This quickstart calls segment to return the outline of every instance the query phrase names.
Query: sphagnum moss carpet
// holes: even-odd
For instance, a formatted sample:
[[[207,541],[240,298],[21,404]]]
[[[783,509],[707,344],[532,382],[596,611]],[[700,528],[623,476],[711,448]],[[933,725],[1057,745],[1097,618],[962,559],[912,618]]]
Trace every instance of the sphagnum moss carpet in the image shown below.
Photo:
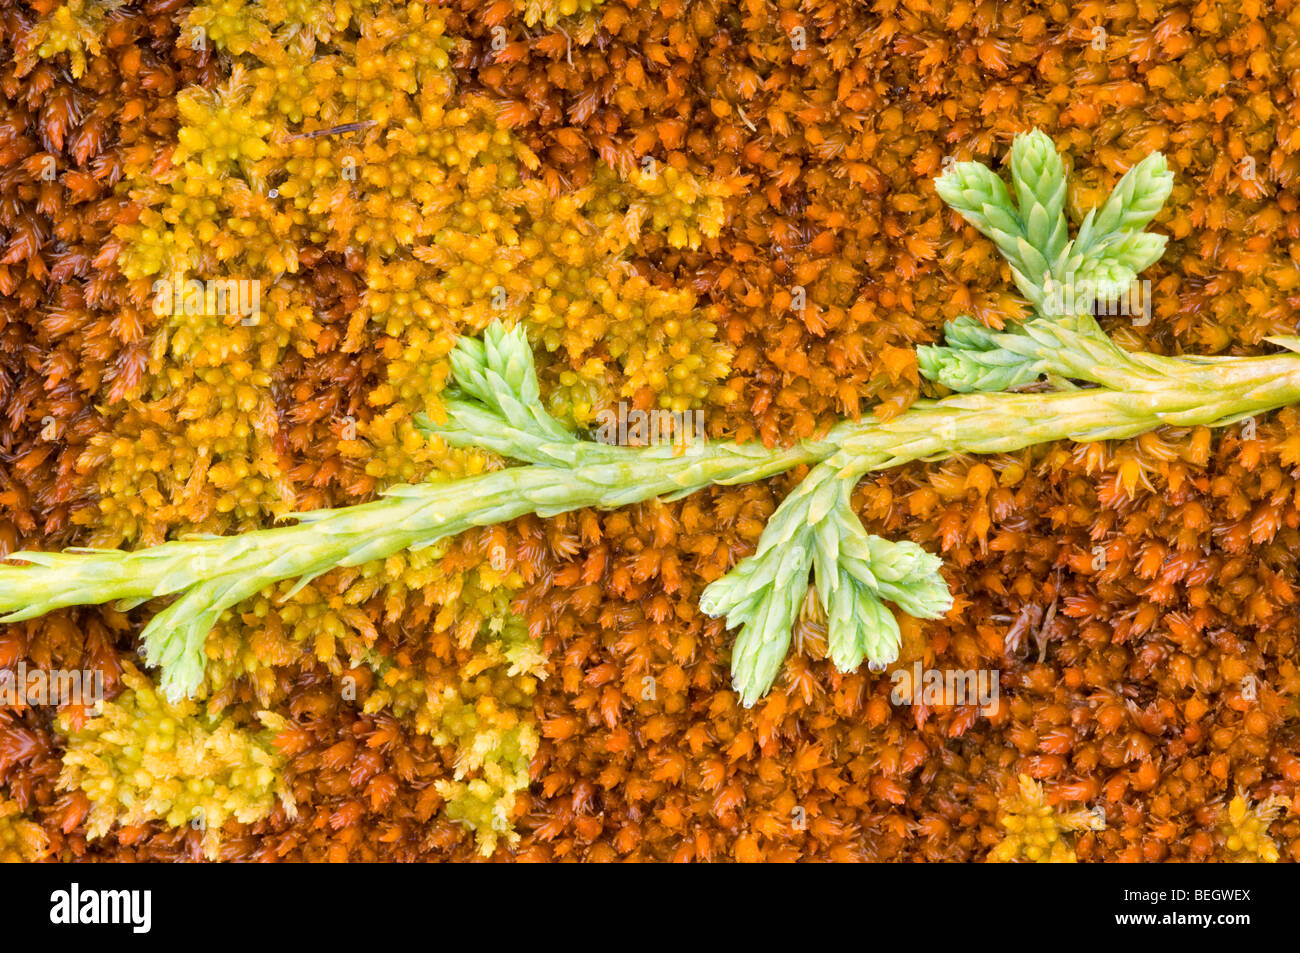
[[[70,2],[0,4],[0,549],[0,668],[0,855],[9,860],[653,860],[1268,861],[1297,859],[1297,586],[1300,357],[1294,354],[1300,271],[1300,8],[1290,4],[519,2]]]

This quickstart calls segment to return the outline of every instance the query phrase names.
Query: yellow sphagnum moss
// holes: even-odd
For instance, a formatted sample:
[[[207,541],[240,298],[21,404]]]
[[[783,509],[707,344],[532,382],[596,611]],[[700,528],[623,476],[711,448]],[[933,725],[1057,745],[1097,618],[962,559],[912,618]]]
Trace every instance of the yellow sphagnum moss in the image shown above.
[[[1043,786],[1026,775],[1020,774],[1016,793],[1006,800],[999,814],[999,822],[1006,832],[1005,838],[993,848],[986,860],[993,863],[1022,862],[1045,863],[1076,863],[1077,859],[1071,839],[1062,835],[1066,833],[1091,828],[1094,822],[1094,815],[1084,811],[1062,814],[1046,802]]]
[[[124,171],[135,217],[116,226],[117,263],[131,290],[127,307],[155,345],[137,392],[116,396],[112,429],[92,439],[78,466],[97,475],[100,505],[77,513],[94,547],[151,544],[186,533],[237,533],[293,511],[294,494],[276,450],[275,368],[291,350],[311,359],[320,333],[309,290],[297,276],[303,249],[359,257],[366,288],[341,345],[346,352],[373,346],[383,359],[381,376],[366,396],[370,412],[345,430],[337,446],[380,486],[478,474],[501,465],[491,453],[449,448],[414,428],[417,413],[438,419],[456,339],[500,319],[522,323],[542,352],[539,364],[549,406],[563,421],[589,427],[598,411],[628,397],[678,411],[726,401],[731,351],[717,340],[716,315],[688,290],[667,289],[627,264],[643,237],[656,232],[669,249],[692,249],[720,234],[728,186],[667,165],[640,168],[623,178],[603,165],[585,187],[555,194],[536,177],[541,163],[498,120],[494,104],[456,92],[445,11],[423,3],[206,0],[185,13],[181,41],[231,57],[229,77],[213,88],[190,87],[175,97],[182,127],[166,164],[134,156]],[[440,782],[449,815],[473,828],[487,853],[504,837],[537,742],[529,704],[541,659],[507,604],[521,583],[480,571],[443,573],[439,547],[324,575],[294,593],[292,583],[270,588],[221,616],[206,643],[207,720],[218,718],[247,679],[264,705],[278,701],[275,669],[309,654],[340,676],[354,665],[370,664],[380,681],[361,705],[412,716],[421,730],[460,750],[455,779]],[[211,795],[206,761],[164,765],[151,753],[153,768],[199,777],[148,791],[136,784],[140,740],[126,734],[122,712],[162,703],[135,674],[132,694],[73,738],[65,778],[95,800],[94,830],[156,816],[187,824],[190,809],[267,811],[269,802]],[[412,598],[431,608],[430,635],[453,628],[474,657],[455,679],[438,681],[377,653],[372,599],[379,594],[389,615],[406,611]],[[594,2],[538,5],[531,22],[591,11]],[[241,307],[214,307],[213,287],[244,293]],[[177,730],[181,715],[148,715]],[[228,737],[221,722],[203,729]],[[202,722],[187,706],[185,725]]]
[[[0,799],[0,863],[30,863],[42,861],[47,857],[50,849],[48,837],[40,826],[25,817],[18,803],[8,799]]]
[[[103,836],[114,824],[134,825],[160,819],[172,828],[190,825],[203,831],[203,850],[210,859],[217,855],[222,827],[229,818],[246,824],[268,816],[280,800],[291,818],[297,812],[283,773],[284,759],[272,745],[273,734],[288,727],[287,719],[269,712],[257,713],[263,729],[246,729],[228,717],[203,715],[193,701],[168,702],[140,672],[128,667],[122,675],[128,690],[103,705],[103,713],[74,730],[64,715],[56,724],[68,737],[59,784],[64,790],[81,789],[93,804],[85,825],[91,838]]]
[[[1230,862],[1245,863],[1276,863],[1279,858],[1278,847],[1268,833],[1268,827],[1278,816],[1285,802],[1275,797],[1268,798],[1258,804],[1252,804],[1240,791],[1229,803],[1219,821],[1218,832],[1222,839],[1222,848],[1224,859]]]

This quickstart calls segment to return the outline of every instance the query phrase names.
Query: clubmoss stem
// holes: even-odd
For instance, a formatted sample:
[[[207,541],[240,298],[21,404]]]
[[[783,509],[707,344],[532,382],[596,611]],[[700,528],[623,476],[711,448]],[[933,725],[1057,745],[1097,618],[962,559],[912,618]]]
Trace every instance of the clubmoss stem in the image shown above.
[[[493,323],[480,340],[462,339],[450,356],[456,384],[446,395],[444,420],[416,424],[450,445],[490,450],[526,465],[451,481],[393,488],[373,503],[297,515],[298,524],[229,537],[183,539],[136,552],[70,550],[62,553],[17,553],[0,571],[0,611],[12,622],[71,605],[120,601],[129,606],[154,598],[180,594],[142,633],[146,658],[161,667],[163,689],[172,697],[194,693],[203,683],[204,639],[226,609],[283,579],[307,581],[336,566],[354,566],[530,513],[545,517],[584,507],[615,508],[654,498],[676,499],[707,487],[760,480],[802,464],[817,464],[770,518],[755,552],[705,589],[701,608],[739,629],[732,659],[733,681],[746,705],[768,691],[780,668],[811,572],[827,619],[832,662],[844,672],[867,660],[879,667],[897,658],[900,630],[885,602],[919,618],[939,618],[952,604],[938,559],[911,542],[892,542],[867,534],[849,503],[859,476],[917,460],[1009,452],[1039,443],[1130,438],[1162,426],[1218,426],[1300,401],[1300,353],[1244,358],[1173,357],[1125,352],[1107,338],[1090,312],[1094,301],[1116,298],[1164,250],[1165,237],[1143,231],[1170,192],[1172,177],[1158,153],[1133,167],[1070,241],[1064,215],[1065,169],[1049,138],[1038,132],[1018,137],[1012,148],[1013,193],[991,170],[974,163],[958,163],[935,182],[939,195],[996,244],[1036,312],[1030,319],[998,332],[965,315],[948,324],[944,344],[918,349],[921,374],[959,393],[917,403],[893,419],[840,423],[823,438],[777,449],[725,442],[631,448],[577,439],[544,409],[531,351],[522,331]],[[1058,313],[1058,289],[1081,274],[1089,284],[1078,313]],[[1044,378],[1057,389],[1044,393],[1008,392]],[[1296,338],[1272,338],[1292,352],[1300,351]]]

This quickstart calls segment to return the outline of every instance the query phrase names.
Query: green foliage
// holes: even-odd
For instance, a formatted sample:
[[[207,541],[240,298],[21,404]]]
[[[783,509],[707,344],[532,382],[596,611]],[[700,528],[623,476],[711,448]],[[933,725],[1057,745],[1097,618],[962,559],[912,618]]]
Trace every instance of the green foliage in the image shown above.
[[[1017,286],[1034,307],[1035,317],[1001,335],[965,315],[945,326],[945,345],[918,347],[918,362],[923,375],[961,393],[1010,390],[1033,382],[1045,375],[1074,376],[1100,384],[1058,350],[1090,346],[1092,357],[1120,365],[1126,362],[1091,319],[1094,303],[1114,300],[1126,292],[1139,273],[1162,256],[1167,237],[1143,231],[1169,195],[1173,181],[1161,154],[1150,155],[1123,176],[1101,208],[1089,211],[1074,240],[1068,241],[1064,206],[1067,182],[1064,166],[1050,139],[1039,130],[1015,137],[1010,159],[1013,192],[989,168],[977,163],[957,163],[935,181],[938,195],[992,241],[1011,267]],[[1061,329],[1077,332],[1071,341],[1061,340]]]
[[[843,672],[855,671],[865,660],[880,668],[898,659],[900,626],[883,602],[893,602],[904,611],[921,618],[938,618],[951,606],[951,598],[939,570],[941,561],[911,542],[894,543],[866,533],[849,503],[857,478],[830,462],[816,467],[787,498],[765,528],[755,553],[705,589],[699,606],[707,615],[726,616],[728,627],[739,628],[732,654],[732,682],[747,707],[767,693],[779,672],[808,587],[809,571],[814,570],[818,599],[827,616],[828,641],[832,663]]]
[[[815,465],[769,520],[755,552],[706,589],[700,607],[739,629],[732,660],[733,683],[748,706],[771,689],[784,659],[812,577],[827,622],[831,662],[841,671],[888,664],[899,655],[899,626],[888,604],[919,618],[938,618],[952,606],[937,558],[910,541],[892,542],[867,534],[851,508],[851,493],[862,474],[915,461],[963,454],[1008,452],[1046,441],[1124,439],[1164,425],[1219,426],[1300,400],[1300,356],[1174,358],[1122,351],[1103,334],[1088,309],[1052,310],[1054,283],[1089,275],[1109,295],[1160,256],[1165,239],[1142,231],[1167,197],[1172,177],[1157,154],[1127,172],[1102,207],[1088,214],[1073,241],[1066,236],[1064,167],[1047,137],[1037,132],[1016,139],[1010,161],[1015,196],[995,174],[976,163],[958,163],[937,181],[938,194],[998,245],[1035,316],[998,332],[964,316],[948,324],[945,345],[919,349],[923,375],[962,393],[939,400],[921,400],[893,419],[838,423],[825,437],[786,448],[724,442],[620,448],[577,438],[544,411],[529,348],[521,330],[492,325],[480,341],[462,340],[453,353],[454,386],[445,394],[444,419],[419,421],[426,433],[455,446],[476,446],[527,464],[445,482],[393,487],[378,501],[295,515],[299,524],[227,537],[181,539],[136,552],[71,550],[63,553],[16,552],[0,573],[0,622],[26,619],[63,606],[180,596],[143,630],[145,657],[162,668],[162,685],[172,699],[193,692],[202,681],[205,635],[225,610],[285,578],[305,582],[334,566],[353,566],[529,513],[548,516],[584,507],[614,508],[653,498],[676,499],[713,484],[731,485],[762,479],[799,465]],[[1044,377],[1048,393],[1005,393]],[[1276,338],[1272,342],[1296,352],[1296,338]]]
[[[1058,316],[1051,291],[1065,283],[1094,286],[1095,294],[1074,297],[1072,314],[1090,313],[1094,300],[1112,300],[1127,289],[1135,276],[1162,256],[1167,238],[1142,232],[1169,196],[1173,180],[1160,153],[1148,156],[1125,174],[1101,207],[1088,213],[1074,241],[1068,241],[1064,209],[1067,181],[1064,166],[1049,137],[1038,130],[1017,136],[1011,149],[1010,165],[1014,195],[994,172],[978,162],[956,163],[936,180],[936,191],[944,201],[993,242],[1010,266],[1018,288],[1042,317]]]

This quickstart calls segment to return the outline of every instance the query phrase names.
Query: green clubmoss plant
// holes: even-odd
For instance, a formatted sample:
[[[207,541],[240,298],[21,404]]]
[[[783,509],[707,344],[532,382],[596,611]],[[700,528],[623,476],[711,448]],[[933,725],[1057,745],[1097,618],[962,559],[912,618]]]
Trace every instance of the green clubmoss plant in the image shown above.
[[[352,566],[532,512],[544,517],[584,507],[616,508],[652,498],[677,499],[712,485],[746,483],[808,463],[812,470],[775,512],[752,554],[706,588],[700,607],[738,630],[732,654],[733,683],[745,705],[752,705],[770,689],[780,671],[810,579],[827,617],[830,659],[840,671],[885,666],[898,658],[900,635],[892,607],[919,618],[939,618],[952,606],[939,559],[912,542],[884,540],[865,532],[849,501],[862,475],[917,460],[1005,452],[1059,439],[1081,442],[1128,439],[1163,425],[1216,427],[1300,401],[1300,357],[1291,352],[1261,357],[1172,357],[1124,351],[1107,338],[1093,316],[1093,303],[1114,300],[1164,251],[1166,238],[1144,230],[1169,195],[1172,179],[1160,154],[1149,156],[1126,173],[1103,205],[1088,214],[1071,240],[1065,216],[1066,173],[1049,137],[1037,131],[1015,138],[1010,155],[1011,187],[981,163],[956,163],[935,182],[941,198],[995,244],[1033,310],[1029,318],[998,332],[965,315],[947,324],[944,345],[918,348],[921,373],[956,394],[922,401],[888,421],[841,422],[821,438],[782,448],[724,442],[621,448],[579,438],[544,411],[530,349],[521,329],[493,325],[479,339],[462,339],[452,355],[454,385],[447,394],[445,420],[420,425],[453,446],[486,448],[521,465],[447,482],[393,487],[372,503],[297,514],[295,524],[229,537],[181,539],[138,551],[19,552],[0,568],[0,607],[6,622],[30,618],[64,606],[117,601],[131,607],[159,597],[176,597],[143,630],[143,651],[171,698],[193,694],[202,685],[205,636],[224,611],[285,578],[305,583],[334,566]],[[1298,338],[1271,338],[1287,351],[1300,351]],[[1083,294],[1057,294],[1072,282]]]

